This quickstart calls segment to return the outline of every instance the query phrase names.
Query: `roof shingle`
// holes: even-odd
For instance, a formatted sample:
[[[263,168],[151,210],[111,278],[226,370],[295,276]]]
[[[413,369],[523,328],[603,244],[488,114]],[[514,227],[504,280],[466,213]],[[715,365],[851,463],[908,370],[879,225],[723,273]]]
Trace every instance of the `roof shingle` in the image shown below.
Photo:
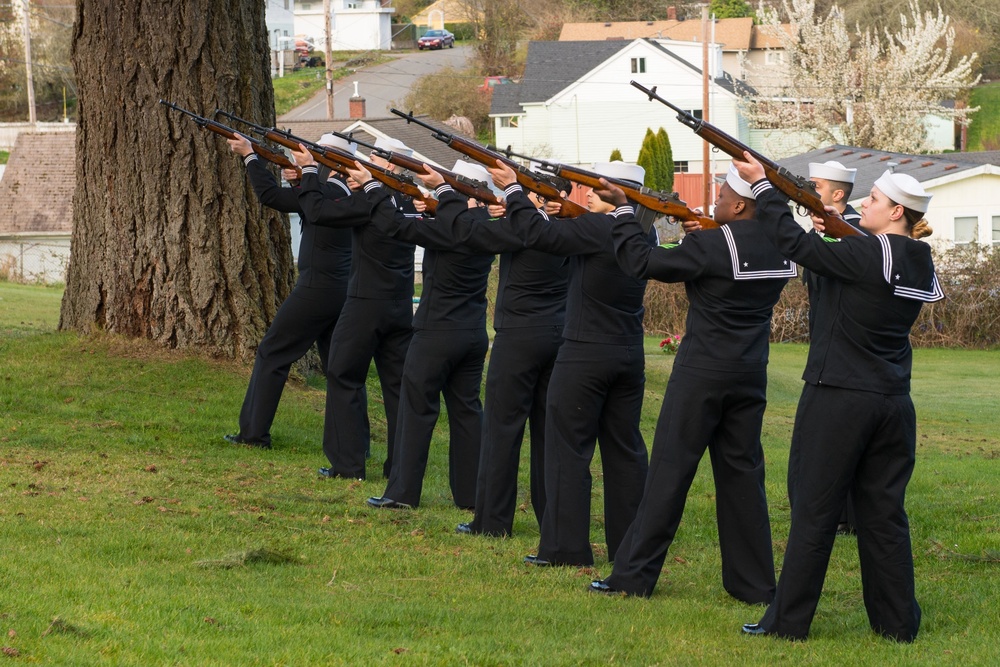
[[[72,202],[75,185],[75,132],[43,133],[22,132],[18,135],[0,185],[0,233],[63,232],[70,235],[72,229]]]

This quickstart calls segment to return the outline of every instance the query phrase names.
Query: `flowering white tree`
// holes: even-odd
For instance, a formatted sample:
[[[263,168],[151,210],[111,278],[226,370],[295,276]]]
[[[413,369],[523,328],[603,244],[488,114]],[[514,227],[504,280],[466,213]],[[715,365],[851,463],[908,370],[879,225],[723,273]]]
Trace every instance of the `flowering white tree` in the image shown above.
[[[758,83],[756,96],[744,98],[743,110],[751,126],[799,131],[812,136],[816,146],[838,142],[882,150],[914,153],[926,150],[926,130],[922,120],[928,113],[967,124],[975,108],[945,107],[941,102],[962,99],[978,80],[973,71],[976,54],[953,59],[955,31],[941,9],[921,13],[917,0],[909,0],[910,16],[902,15],[899,31],[848,30],[842,10],[835,4],[826,15],[817,14],[814,0],[781,0],[793,30],[782,29],[776,12],[761,8],[762,28],[779,39],[785,50],[783,71],[755,69],[756,81],[772,81],[771,85]]]

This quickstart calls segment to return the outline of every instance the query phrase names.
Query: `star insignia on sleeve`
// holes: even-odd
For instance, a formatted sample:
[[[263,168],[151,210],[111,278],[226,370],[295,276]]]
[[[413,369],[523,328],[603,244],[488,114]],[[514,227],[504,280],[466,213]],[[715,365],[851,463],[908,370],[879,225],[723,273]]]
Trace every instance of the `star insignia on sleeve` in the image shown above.
[[[743,263],[744,268],[747,268],[749,265],[748,261]]]
[[[895,280],[898,281],[899,281],[901,277],[900,274],[896,274],[895,276]]]

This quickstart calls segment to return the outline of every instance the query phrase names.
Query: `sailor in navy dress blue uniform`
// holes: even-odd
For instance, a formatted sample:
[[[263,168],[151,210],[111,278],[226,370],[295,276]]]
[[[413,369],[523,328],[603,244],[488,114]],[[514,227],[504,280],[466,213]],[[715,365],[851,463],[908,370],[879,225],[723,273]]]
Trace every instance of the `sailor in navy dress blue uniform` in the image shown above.
[[[612,187],[599,193],[614,203],[600,199],[594,191],[588,195],[590,212],[569,220],[552,221],[530,201],[516,182],[513,170],[500,166],[489,169],[497,186],[504,186],[508,207],[503,223],[524,240],[526,247],[571,259],[563,340],[550,378],[545,427],[545,504],[538,552],[525,557],[525,562],[536,565],[593,565],[594,557],[590,542],[591,464],[596,445],[600,445],[604,487],[604,521],[608,560],[613,560],[620,543],[637,510],[647,469],[647,451],[639,429],[644,388],[643,303],[646,281],[624,274],[615,260],[611,229],[617,220],[635,215],[620,189]],[[605,176],[619,177],[641,185],[645,177],[642,167],[612,161],[595,165],[593,170]],[[655,243],[654,233],[647,236],[651,245]]]
[[[743,178],[753,182],[766,234],[784,255],[827,279],[814,311],[813,333],[792,438],[792,451],[796,458],[795,502],[792,506],[790,534],[774,599],[758,623],[744,625],[744,633],[806,639],[819,601],[840,515],[848,490],[853,493],[864,602],[873,631],[902,643],[914,640],[919,628],[921,611],[915,597],[912,550],[904,497],[915,464],[916,416],[909,393],[912,359],[909,333],[924,303],[943,299],[928,244],[914,240],[929,232],[923,217],[931,198],[911,175],[886,172],[876,182],[861,207],[861,226],[868,235],[850,236],[833,243],[803,231],[793,219],[782,194],[770,186],[759,163],[747,154],[747,162],[737,164]]]
[[[788,280],[796,275],[796,266],[777,252],[773,244],[759,232],[751,187],[731,169],[715,203],[715,218],[722,227],[689,233],[680,244],[649,248],[638,223],[629,219],[614,226],[616,255],[623,270],[636,277],[684,283],[689,303],[685,330],[666,389],[652,447],[642,504],[620,547],[610,576],[591,585],[592,591],[651,596],[682,517],[687,495],[702,457],[708,449],[714,478],[723,587],[732,597],[751,604],[771,602],[775,586],[773,553],[765,485],[765,462],[760,436],[766,401],[770,325],[773,308]]]
[[[482,427],[482,405],[480,397],[484,366],[489,340],[486,332],[487,282],[495,256],[492,252],[477,252],[456,243],[443,227],[447,220],[470,210],[470,200],[451,191],[449,185],[437,189],[441,199],[434,220],[407,219],[395,206],[393,193],[371,180],[364,186],[373,208],[373,224],[394,238],[421,245],[425,250],[423,262],[424,286],[413,320],[414,331],[403,371],[393,464],[383,496],[368,498],[368,504],[382,509],[419,506],[432,436],[440,411],[440,399],[443,394],[449,422],[449,478],[453,501],[458,507],[470,509],[474,506]],[[487,172],[482,166],[462,161],[454,168],[458,174],[492,185]],[[475,211],[485,217],[487,213],[472,203]],[[370,174],[359,170],[358,178],[370,178]]]
[[[351,259],[351,239],[349,230],[317,226],[299,209],[297,188],[280,186],[264,164],[253,151],[250,142],[242,136],[227,141],[232,150],[243,157],[249,179],[261,204],[284,213],[298,213],[302,224],[298,258],[298,279],[291,293],[281,305],[256,351],[255,363],[240,413],[238,433],[224,436],[229,442],[263,448],[271,447],[271,427],[291,365],[316,344],[324,370],[327,364],[332,334],[345,300]],[[352,193],[343,179],[333,177],[321,187],[330,207],[343,206]],[[334,135],[324,135],[319,142],[329,144]]]
[[[834,208],[846,222],[858,229],[860,222],[860,214],[849,204],[856,176],[857,169],[846,167],[838,161],[828,161],[823,163],[809,163],[809,179],[814,185],[823,204]],[[810,306],[810,335],[812,332],[812,314],[820,300],[819,296],[824,284],[828,279],[806,269],[803,273],[803,278],[808,290]],[[838,534],[855,534],[853,500],[849,491],[838,525]],[[789,461],[788,474],[788,495],[790,504],[794,504],[794,482],[796,475],[797,460],[793,459]]]
[[[484,423],[474,518],[457,526],[457,532],[499,537],[511,535],[517,502],[517,482],[520,453],[526,425],[529,437],[529,497],[536,521],[541,524],[545,504],[544,465],[546,399],[553,366],[563,338],[569,263],[566,258],[524,247],[521,240],[498,223],[471,225],[462,242],[479,250],[501,252],[494,320],[495,336],[491,350],[485,388]],[[532,193],[527,195],[539,209],[548,205]],[[559,203],[553,202],[546,208],[553,214],[558,212]]]
[[[386,457],[382,467],[383,475],[389,476],[403,366],[412,333],[412,307],[414,268],[414,244],[383,235],[371,223],[371,205],[362,191],[350,198],[357,210],[352,216],[339,215],[324,201],[316,173],[315,161],[307,151],[292,151],[293,156],[302,167],[303,177],[299,198],[302,209],[315,224],[350,229],[352,233],[352,261],[346,301],[333,336],[327,375],[328,384],[323,449],[331,467],[319,469],[322,476],[362,479],[366,476],[365,461],[370,442],[367,407],[363,392],[371,363],[374,359],[380,382],[387,425]],[[401,199],[400,204],[408,215],[418,215],[409,199]],[[398,152],[410,150],[394,141],[390,148]],[[351,143],[348,148],[352,154],[357,146]]]

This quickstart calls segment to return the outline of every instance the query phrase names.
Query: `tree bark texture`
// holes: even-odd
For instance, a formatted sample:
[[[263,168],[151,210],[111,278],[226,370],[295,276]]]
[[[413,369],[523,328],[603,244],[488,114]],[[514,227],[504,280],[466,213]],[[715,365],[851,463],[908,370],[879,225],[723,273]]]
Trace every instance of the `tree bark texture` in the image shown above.
[[[198,127],[191,119],[157,103],[161,97],[209,118],[218,107],[260,124],[274,125],[274,107],[262,0],[78,0],[73,55],[80,100],[76,145],[76,182],[71,257],[59,328],[88,331],[95,328],[148,339],[172,348],[200,347],[225,356],[249,357],[292,285],[294,270],[286,217],[259,206],[240,163],[220,136]]]

